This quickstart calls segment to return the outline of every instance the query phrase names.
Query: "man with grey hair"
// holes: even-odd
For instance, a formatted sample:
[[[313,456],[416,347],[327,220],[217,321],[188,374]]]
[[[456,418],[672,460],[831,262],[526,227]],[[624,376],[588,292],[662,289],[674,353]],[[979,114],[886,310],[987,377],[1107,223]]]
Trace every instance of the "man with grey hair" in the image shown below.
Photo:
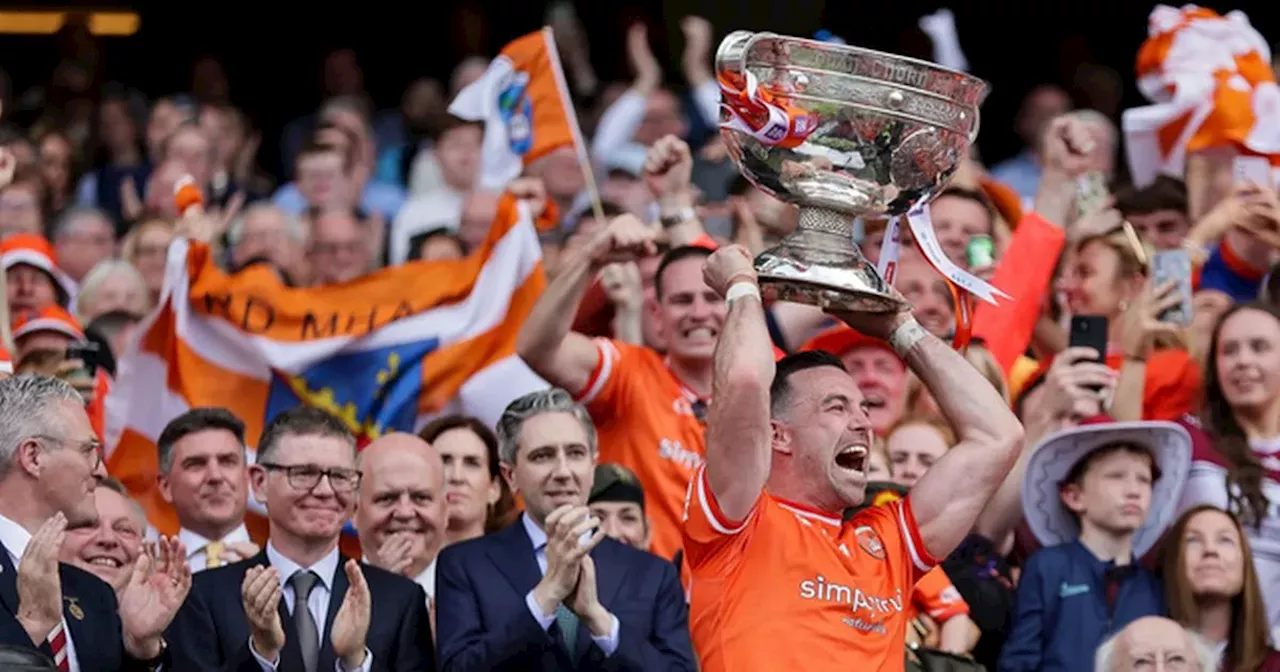
[[[305,281],[306,271],[306,246],[308,242],[308,229],[299,218],[268,203],[260,202],[249,206],[233,221],[228,231],[230,247],[230,261],[233,270],[239,270],[257,261],[266,261],[296,284]]]
[[[687,608],[674,564],[607,538],[586,506],[597,458],[597,436],[588,412],[563,389],[553,388],[522,395],[507,407],[497,425],[501,473],[514,492],[522,495],[526,509],[519,521],[493,534],[447,547],[438,559],[437,587],[440,669],[446,672],[505,668],[527,670],[695,670],[696,666],[689,637]],[[628,609],[619,616],[616,609],[624,599]]]
[[[1152,672],[1213,672],[1219,668],[1216,654],[1201,637],[1168,618],[1151,616],[1134,621],[1101,645],[1096,651],[1094,672],[1127,672],[1141,670]]]
[[[156,558],[146,554],[138,559],[118,602],[114,589],[84,570],[56,561],[68,527],[94,524],[99,519],[94,493],[100,479],[105,478],[101,446],[92,429],[80,395],[64,380],[37,376],[20,376],[0,381],[0,603],[0,644],[41,648],[65,671],[153,669],[169,661],[162,633],[187,595],[191,575],[182,561],[183,548],[179,541],[161,537]]]
[[[96,264],[113,256],[115,244],[115,230],[109,217],[102,211],[92,207],[78,206],[67,209],[59,216],[53,229],[53,241],[58,266],[79,284]]]

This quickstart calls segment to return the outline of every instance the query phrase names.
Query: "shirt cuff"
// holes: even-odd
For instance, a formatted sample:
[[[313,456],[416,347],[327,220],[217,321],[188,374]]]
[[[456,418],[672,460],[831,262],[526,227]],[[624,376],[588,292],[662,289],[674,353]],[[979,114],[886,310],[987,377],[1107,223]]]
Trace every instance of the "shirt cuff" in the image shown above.
[[[335,672],[370,672],[373,660],[373,654],[366,646],[364,659],[362,664],[356,668],[349,670],[344,669],[340,659],[335,660]]]
[[[619,637],[620,623],[615,615],[610,614],[612,621],[609,633],[604,636],[598,636],[592,635],[592,640],[603,652],[605,657],[610,657],[618,649]]]
[[[265,672],[276,672],[279,660],[272,662],[267,660],[255,650],[251,637],[249,643],[250,652],[261,668]]]
[[[555,612],[548,616],[542,613],[542,610],[535,599],[533,589],[526,596],[526,604],[532,616],[544,631],[548,631],[555,620]]]

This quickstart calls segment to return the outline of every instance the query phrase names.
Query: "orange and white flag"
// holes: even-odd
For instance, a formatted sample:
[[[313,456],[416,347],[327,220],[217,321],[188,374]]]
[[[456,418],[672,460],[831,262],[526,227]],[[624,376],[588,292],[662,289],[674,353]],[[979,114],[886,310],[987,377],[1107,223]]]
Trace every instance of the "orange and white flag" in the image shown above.
[[[1124,111],[1122,122],[1134,184],[1147,185],[1161,174],[1183,179],[1186,153],[1216,147],[1233,147],[1241,154],[1266,156],[1275,168],[1280,166],[1280,90],[1270,63],[1271,53],[1267,43],[1240,10],[1222,16],[1211,10],[1188,4],[1179,9],[1159,4],[1149,17],[1148,37],[1138,52],[1136,67],[1139,89],[1154,104]]]
[[[528,206],[509,195],[503,196],[489,236],[476,252],[462,260],[414,262],[386,269],[345,284],[303,289],[287,288],[267,267],[255,267],[230,276],[218,268],[209,247],[179,238],[169,248],[164,291],[157,311],[148,317],[120,361],[116,386],[106,399],[108,468],[144,506],[152,526],[165,535],[177,532],[177,517],[155,489],[158,469],[157,438],[173,417],[197,406],[225,407],[245,422],[250,464],[261,429],[279,412],[302,404],[321,408],[341,419],[363,444],[391,431],[413,431],[439,413],[454,410],[461,400],[475,400],[461,408],[491,424],[510,400],[547,384],[531,372],[515,353],[516,335],[545,285],[538,239]]]
[[[525,166],[559,148],[570,147],[576,152],[580,165],[586,166],[586,152],[550,28],[544,28],[510,42],[492,62],[482,77],[461,90],[449,106],[449,113],[462,119],[485,122],[480,175],[481,188],[500,189],[520,174]]]

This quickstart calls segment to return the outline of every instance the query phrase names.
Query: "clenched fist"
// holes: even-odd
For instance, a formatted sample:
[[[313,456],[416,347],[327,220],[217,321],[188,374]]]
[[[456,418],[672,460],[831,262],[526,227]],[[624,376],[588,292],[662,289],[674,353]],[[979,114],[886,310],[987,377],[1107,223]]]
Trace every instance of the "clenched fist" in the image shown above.
[[[689,146],[681,139],[673,135],[666,135],[658,140],[648,151],[643,167],[645,183],[655,198],[661,199],[686,195],[690,188],[693,162]]]
[[[622,263],[631,262],[656,253],[655,230],[631,214],[617,216],[591,242],[586,250],[594,267],[598,269],[613,263]]]
[[[703,268],[703,276],[705,283],[720,295],[725,296],[732,285],[740,279],[753,283],[757,283],[757,276],[753,263],[753,258],[746,248],[740,245],[731,245],[719,248],[706,259]]]

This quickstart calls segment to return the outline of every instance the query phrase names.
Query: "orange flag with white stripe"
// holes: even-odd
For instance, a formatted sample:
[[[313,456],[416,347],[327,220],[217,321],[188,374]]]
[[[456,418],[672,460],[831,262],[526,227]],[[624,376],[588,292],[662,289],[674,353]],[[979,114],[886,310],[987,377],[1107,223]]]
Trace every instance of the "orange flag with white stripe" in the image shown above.
[[[489,189],[499,189],[521,174],[525,166],[561,148],[571,148],[576,154],[580,165],[589,165],[585,148],[550,27],[517,39],[506,45],[479,79],[461,90],[449,106],[449,113],[462,119],[485,122],[480,173],[481,187]]]
[[[217,268],[209,247],[181,239],[171,244],[160,307],[144,323],[120,363],[117,383],[107,399],[107,467],[143,504],[152,525],[162,534],[174,534],[179,527],[174,512],[160,497],[155,485],[158,468],[157,439],[167,421],[194,406],[225,406],[244,421],[250,451],[267,421],[280,411],[303,404],[323,408],[342,420],[363,444],[389,431],[412,431],[459,398],[480,392],[499,412],[513,397],[546,385],[529,371],[515,353],[516,335],[545,285],[539,243],[528,205],[504,194],[488,238],[474,254],[461,260],[415,262],[385,269],[345,284],[305,289],[288,288],[265,266],[230,275]]]
[[[1138,52],[1136,67],[1139,89],[1154,104],[1124,111],[1122,122],[1133,181],[1143,187],[1161,174],[1183,179],[1186,153],[1217,147],[1234,147],[1240,154],[1267,156],[1274,167],[1280,167],[1280,92],[1271,64],[1270,47],[1241,11],[1222,14],[1190,4],[1179,9],[1159,4],[1150,15],[1147,39]]]

